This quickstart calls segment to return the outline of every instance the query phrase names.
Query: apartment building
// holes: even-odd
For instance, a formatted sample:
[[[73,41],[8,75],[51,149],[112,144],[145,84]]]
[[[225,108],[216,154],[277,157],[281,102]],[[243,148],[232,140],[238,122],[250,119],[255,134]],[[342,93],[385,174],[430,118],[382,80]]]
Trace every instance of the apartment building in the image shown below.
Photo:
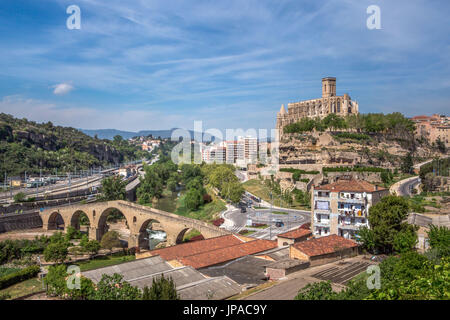
[[[450,147],[450,118],[443,115],[435,114],[431,116],[422,115],[420,116],[416,116],[410,119],[416,124],[416,136],[425,138],[431,143],[441,140],[446,146],[446,147]]]
[[[356,239],[359,228],[365,226],[369,227],[368,220],[368,216],[370,207],[378,202],[383,197],[389,194],[389,190],[371,184],[365,181],[359,180],[339,180],[334,183],[316,187],[312,189],[311,229],[314,237],[318,237],[327,236],[332,234],[341,236],[347,239]]]

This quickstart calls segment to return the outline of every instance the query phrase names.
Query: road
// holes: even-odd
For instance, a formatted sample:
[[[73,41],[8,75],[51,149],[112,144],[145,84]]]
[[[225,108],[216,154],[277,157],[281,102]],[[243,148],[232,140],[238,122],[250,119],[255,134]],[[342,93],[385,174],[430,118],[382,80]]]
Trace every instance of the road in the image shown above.
[[[272,211],[276,212],[286,212],[286,214],[271,214],[270,209],[261,209],[247,208],[247,212],[242,213],[240,208],[237,208],[230,206],[228,210],[223,213],[222,216],[226,221],[223,226],[226,229],[232,232],[237,233],[244,229],[251,231],[257,231],[249,236],[261,239],[275,239],[277,235],[299,227],[303,224],[310,222],[310,211],[304,211],[284,209],[277,209]],[[255,223],[266,224],[270,226],[266,229],[262,229],[246,226],[248,218],[250,219]],[[276,227],[274,219],[284,222],[284,227]]]
[[[412,191],[416,186],[420,184],[420,178],[418,177],[414,177],[414,179],[411,179],[407,180],[399,185],[397,191],[398,189],[398,193],[396,193],[400,196],[410,196],[412,195]]]

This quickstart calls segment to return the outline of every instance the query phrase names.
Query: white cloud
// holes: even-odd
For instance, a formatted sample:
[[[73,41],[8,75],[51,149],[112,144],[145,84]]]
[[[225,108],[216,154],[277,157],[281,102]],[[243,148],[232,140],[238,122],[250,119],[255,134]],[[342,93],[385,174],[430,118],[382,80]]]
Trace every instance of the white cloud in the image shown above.
[[[74,88],[73,86],[67,83],[63,83],[53,86],[54,90],[53,93],[56,95],[63,95],[67,94],[73,90]]]

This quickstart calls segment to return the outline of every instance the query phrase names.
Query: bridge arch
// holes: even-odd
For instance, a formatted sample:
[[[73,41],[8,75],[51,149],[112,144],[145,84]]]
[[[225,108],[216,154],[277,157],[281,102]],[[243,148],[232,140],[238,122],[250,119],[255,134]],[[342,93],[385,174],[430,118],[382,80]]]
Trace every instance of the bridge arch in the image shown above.
[[[91,219],[87,213],[82,210],[78,210],[74,212],[70,218],[70,226],[74,227],[75,229],[80,230],[82,217],[84,216],[87,218],[89,226],[92,222],[91,223]]]
[[[108,217],[112,214],[118,213],[119,214],[125,218],[127,228],[131,231],[132,223],[133,220],[121,210],[115,206],[111,206],[103,210],[96,220],[96,224],[95,226],[97,230],[96,240],[100,241],[102,239],[103,235],[109,231],[109,227],[107,221]]]
[[[187,228],[182,229],[178,234],[176,238],[176,244],[180,244],[184,242],[185,236],[189,234],[190,232],[194,232],[196,234],[200,235],[204,237],[200,231],[196,229],[191,227],[187,227]]]
[[[164,226],[159,220],[152,218],[150,218],[143,221],[138,224],[136,222],[135,226],[135,230],[137,235],[138,246],[141,248],[148,249],[149,247],[149,235],[147,230],[149,229],[157,231],[164,231],[167,236],[167,231],[166,231]],[[156,228],[153,226],[156,225]]]
[[[65,230],[67,224],[62,214],[61,214],[57,211],[53,211],[49,216],[47,222],[47,229],[50,230]]]

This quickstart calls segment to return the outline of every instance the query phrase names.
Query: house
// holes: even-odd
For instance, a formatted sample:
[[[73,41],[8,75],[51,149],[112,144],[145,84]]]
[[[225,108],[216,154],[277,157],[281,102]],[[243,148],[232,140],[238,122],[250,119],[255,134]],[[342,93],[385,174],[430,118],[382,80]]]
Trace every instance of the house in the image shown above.
[[[290,258],[299,260],[305,262],[309,262],[311,267],[324,264],[348,257],[354,256],[358,254],[358,244],[352,240],[347,239],[343,237],[335,235],[330,235],[296,243],[290,246]]]
[[[289,245],[291,245],[298,242],[307,240],[308,238],[312,236],[312,232],[309,230],[301,228],[299,228],[285,233],[279,234],[277,237],[278,246],[281,247]]]

